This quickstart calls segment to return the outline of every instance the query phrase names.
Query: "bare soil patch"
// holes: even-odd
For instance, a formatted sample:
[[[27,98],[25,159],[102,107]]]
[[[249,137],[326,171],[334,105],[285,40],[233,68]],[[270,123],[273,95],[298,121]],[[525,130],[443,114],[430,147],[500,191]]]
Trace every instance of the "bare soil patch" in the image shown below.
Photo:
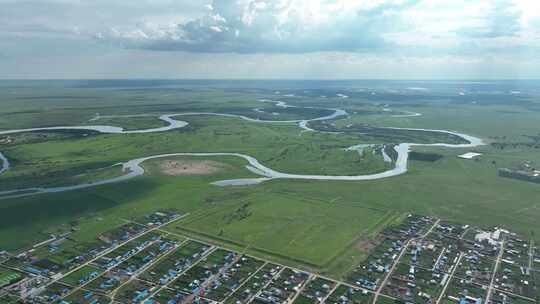
[[[375,248],[377,244],[371,240],[367,239],[366,239],[358,241],[355,245],[355,247],[358,251],[362,252],[366,252],[368,253],[370,252]]]
[[[163,160],[158,163],[157,167],[160,173],[169,176],[175,176],[198,175],[212,175],[231,168],[231,166],[227,164],[209,160]]]

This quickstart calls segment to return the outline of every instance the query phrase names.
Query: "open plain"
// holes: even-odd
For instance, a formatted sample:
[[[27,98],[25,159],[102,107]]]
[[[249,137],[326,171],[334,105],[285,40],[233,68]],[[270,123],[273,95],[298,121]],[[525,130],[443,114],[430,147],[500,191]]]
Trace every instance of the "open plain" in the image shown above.
[[[508,229],[538,244],[540,207],[536,199],[540,191],[537,183],[499,176],[499,168],[533,167],[539,162],[540,134],[536,123],[540,118],[540,97],[532,82],[519,83],[521,94],[492,93],[489,83],[480,88],[465,82],[458,85],[476,88],[467,96],[459,95],[457,87],[441,86],[436,82],[426,82],[427,92],[410,91],[406,82],[317,83],[255,82],[211,83],[201,88],[193,81],[116,83],[112,86],[97,82],[32,82],[22,86],[4,80],[1,84],[0,133],[0,249],[14,256],[35,247],[44,249],[66,236],[77,250],[126,221],[164,210],[177,210],[183,216],[163,228],[166,233],[221,247],[259,259],[314,273],[338,282],[334,287],[350,276],[355,266],[369,258],[379,243],[382,232],[399,225],[411,214],[443,219],[456,225]],[[133,284],[129,279],[121,284],[113,299]],[[512,92],[517,83],[493,83]],[[383,299],[400,297],[381,289]],[[457,157],[468,153],[482,154],[470,159]],[[438,290],[442,298],[454,285]],[[76,289],[61,297],[69,298],[78,294]],[[314,278],[297,278],[315,284]],[[296,295],[294,299],[300,302],[305,296]],[[63,241],[66,252],[73,249]]]

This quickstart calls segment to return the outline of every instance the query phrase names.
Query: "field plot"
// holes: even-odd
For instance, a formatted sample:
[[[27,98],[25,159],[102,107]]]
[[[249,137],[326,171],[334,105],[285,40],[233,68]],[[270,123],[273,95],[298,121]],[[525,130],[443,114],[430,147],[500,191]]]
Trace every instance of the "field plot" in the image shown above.
[[[270,263],[266,263],[263,268],[259,270],[243,284],[236,289],[235,292],[226,299],[225,303],[230,304],[236,304],[234,303],[244,304],[249,302],[265,287],[271,282],[274,277],[281,273],[283,267]]]
[[[442,280],[444,276],[422,268],[399,263],[396,268],[384,289],[385,294],[411,302],[416,303],[432,303],[439,295],[444,284]]]
[[[379,297],[377,300],[376,304],[393,304],[397,301],[395,299],[384,297]]]
[[[495,264],[495,260],[491,257],[480,254],[471,253],[467,253],[463,258],[459,264],[455,275],[458,277],[469,280],[474,283],[481,285],[487,285],[490,283],[490,279],[493,274],[493,268]]]
[[[70,287],[66,285],[58,283],[53,283],[46,288],[46,290],[37,297],[36,298],[39,304],[40,302],[44,303],[52,303],[59,300],[65,295],[71,291]]]
[[[176,290],[190,294],[206,294],[208,287],[207,283],[210,283],[212,277],[220,273],[224,267],[229,267],[237,261],[237,255],[231,252],[222,249],[218,249],[213,251],[208,255],[204,257],[201,261],[190,268],[167,286]]]
[[[157,287],[150,282],[138,280],[135,279],[131,281],[124,285],[120,288],[114,293],[114,300],[124,303],[134,304],[139,303],[149,296],[152,291]]]
[[[103,270],[97,267],[91,266],[84,266],[84,267],[67,276],[62,278],[61,282],[71,286],[75,286],[82,285],[96,278]]]
[[[470,225],[460,225],[456,223],[441,220],[438,225],[435,229],[434,231],[439,233],[449,238],[458,239],[462,238],[470,229]]]
[[[433,271],[448,272],[451,263],[456,261],[458,252],[457,249],[457,242],[453,239],[448,239],[443,236],[432,233],[420,242],[416,242],[409,247],[406,255],[403,257],[402,262],[409,264],[413,264],[419,267],[431,270]]]
[[[128,242],[122,246],[119,247],[107,254],[94,261],[95,264],[104,269],[108,269],[117,265],[137,254],[151,245],[155,244],[159,240],[161,236],[160,234],[151,232],[144,235]]]
[[[91,259],[100,251],[106,248],[106,244],[98,240],[93,242],[83,243],[73,240],[69,240],[65,238],[61,238],[40,247],[36,247],[21,256],[15,257],[11,257],[3,263],[5,266],[19,268],[23,266],[24,271],[40,275],[51,276],[60,273],[65,273],[76,267],[82,263]]]
[[[185,293],[166,288],[159,291],[159,292],[149,299],[149,301],[154,301],[158,303],[169,303],[174,304],[181,303],[188,295],[189,294]]]
[[[494,293],[491,299],[487,304],[531,304],[536,303],[535,301],[522,298],[516,295],[511,294],[502,292],[497,292],[495,293]]]
[[[109,230],[104,233],[100,235],[100,239],[110,242],[114,240],[123,241],[127,240],[139,234],[144,231],[145,231],[145,227],[135,223],[127,223],[123,225],[114,229]]]
[[[165,285],[175,278],[185,270],[199,260],[211,247],[194,241],[188,241],[183,244],[173,252],[141,274],[139,277],[142,280],[159,283],[161,285]]]
[[[468,301],[473,303],[479,300],[484,301],[487,291],[487,286],[478,285],[474,283],[470,280],[463,279],[455,277],[450,281],[447,289],[445,294],[442,299],[441,304],[448,304],[455,303],[461,299],[468,299]]]
[[[68,304],[101,304],[110,303],[111,299],[105,296],[92,291],[78,290],[72,294],[62,300],[64,304],[70,303]]]
[[[335,282],[326,279],[320,278],[316,278],[309,281],[306,286],[302,290],[301,294],[297,297],[294,303],[301,303],[308,304],[323,303],[333,290],[336,286]]]
[[[23,303],[22,300],[17,297],[10,295],[3,295],[1,299],[3,304],[21,304]]]
[[[21,273],[0,268],[0,288],[10,285],[22,279],[24,277]]]
[[[523,267],[508,263],[503,260],[496,274],[496,287],[501,290],[513,294],[533,299],[536,297],[536,292],[534,284],[534,279],[531,275],[530,271]]]
[[[264,265],[264,262],[247,256],[242,256],[230,267],[222,271],[218,278],[211,283],[206,292],[205,297],[215,301],[222,302],[231,295],[259,269]]]
[[[86,287],[91,290],[106,294],[108,294],[124,283],[129,280],[129,276],[110,271],[105,273],[101,276],[91,282]]]
[[[242,201],[235,200],[225,201],[215,204],[204,210],[199,211],[171,226],[171,228],[186,232],[193,232],[216,238],[246,247],[255,252],[259,249],[261,254],[267,254],[299,261],[310,265],[323,266],[336,256],[336,252],[347,249],[360,236],[370,234],[382,229],[381,225],[387,217],[395,216],[395,213],[353,206],[335,206],[329,203],[312,200],[305,200],[284,196],[273,199],[265,199],[261,195],[248,196]],[[209,221],[214,224],[208,226]]]
[[[530,267],[529,264],[532,260],[530,258],[531,249],[529,247],[530,245],[529,240],[525,240],[514,236],[509,236],[505,244],[505,249],[502,258],[502,260],[520,267]]]
[[[156,241],[150,245],[134,255],[125,261],[119,264],[114,270],[121,273],[131,274],[140,272],[143,268],[159,258],[175,247],[176,242],[170,240],[164,239]]]
[[[535,291],[536,293],[535,298],[537,302],[540,302],[540,271],[532,271],[531,273],[533,281],[533,283],[535,287]]]
[[[309,279],[309,273],[293,270],[287,268],[282,271],[266,286],[255,296],[253,303],[258,304],[273,302],[284,302],[293,299]]]
[[[386,239],[372,251],[365,261],[351,271],[347,277],[347,281],[360,287],[371,290],[375,290],[382,280],[386,272],[388,272],[392,264],[396,261],[398,256],[404,245],[401,240],[396,240]]]
[[[373,301],[373,294],[366,291],[356,289],[342,285],[341,285],[336,288],[336,290],[327,298],[326,303],[331,304],[371,304]]]
[[[167,288],[161,290],[147,301],[154,301],[151,303],[168,304],[177,304],[184,303],[187,301],[196,302],[202,304],[208,304],[215,303],[205,298],[199,297],[194,297],[187,293],[182,292]]]

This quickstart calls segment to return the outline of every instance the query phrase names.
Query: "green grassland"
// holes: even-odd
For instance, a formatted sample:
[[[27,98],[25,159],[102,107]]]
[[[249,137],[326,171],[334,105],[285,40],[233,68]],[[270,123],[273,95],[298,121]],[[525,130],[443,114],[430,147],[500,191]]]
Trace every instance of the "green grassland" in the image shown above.
[[[395,109],[419,112],[423,116],[411,117],[390,117],[386,115],[353,116],[337,122],[338,126],[343,126],[353,123],[362,123],[374,126],[387,126],[411,128],[426,128],[450,130],[458,131],[488,139],[496,137],[504,137],[508,140],[518,141],[524,135],[537,135],[540,131],[536,123],[540,115],[539,109],[506,104],[500,105],[456,104],[438,103],[436,105],[426,104],[411,106],[396,104]]]
[[[386,217],[394,215],[391,211],[366,208],[359,206],[345,206],[341,208],[336,208],[328,202],[305,199],[299,199],[293,196],[276,194],[269,198],[264,193],[250,195],[240,199],[220,200],[203,209],[198,210],[190,216],[173,226],[181,229],[218,237],[220,239],[231,240],[250,249],[286,257],[319,267],[328,264],[336,254],[336,248],[343,248],[357,239],[359,235],[368,235],[373,231],[380,231],[379,223]]]
[[[436,216],[463,223],[485,226],[504,226],[540,241],[540,216],[540,185],[496,176],[498,167],[514,167],[527,160],[540,163],[540,150],[529,144],[539,133],[540,112],[533,107],[503,104],[420,103],[415,105],[388,101],[393,111],[411,111],[423,113],[421,117],[390,117],[374,101],[361,99],[338,100],[294,97],[285,100],[293,104],[307,106],[342,107],[352,114],[349,118],[334,120],[329,127],[343,129],[348,125],[445,129],[480,136],[488,141],[488,145],[473,149],[484,154],[477,160],[464,160],[456,157],[470,149],[414,148],[417,152],[438,154],[442,156],[434,161],[410,160],[408,174],[376,181],[350,182],[275,180],[252,186],[218,187],[209,184],[217,180],[252,177],[244,160],[230,157],[206,158],[227,164],[228,170],[211,175],[189,176],[165,176],[157,169],[158,159],[143,163],[149,174],[130,181],[72,192],[49,194],[0,201],[0,249],[14,250],[43,239],[63,225],[75,220],[79,229],[69,237],[80,242],[93,242],[97,235],[122,223],[122,218],[133,218],[158,209],[174,208],[191,215],[166,229],[242,250],[277,261],[306,267],[338,278],[366,254],[363,244],[386,226],[398,221],[401,216],[410,212]],[[163,133],[119,135],[100,135],[90,132],[75,133],[53,132],[13,135],[14,142],[0,145],[0,151],[9,158],[13,168],[0,176],[0,191],[23,187],[65,185],[121,174],[119,168],[109,166],[134,158],[165,153],[186,152],[237,152],[254,156],[267,166],[283,172],[314,174],[364,174],[382,171],[391,167],[380,156],[367,153],[362,157],[355,151],[345,152],[344,148],[362,143],[395,143],[403,141],[437,142],[454,139],[422,133],[360,134],[353,132],[334,134],[303,132],[293,123],[260,124],[233,118],[209,116],[181,117],[190,124],[185,128]],[[269,104],[258,102],[257,98],[272,98],[271,93],[258,90],[186,89],[124,89],[82,88],[61,89],[45,88],[29,90],[23,88],[3,101],[0,110],[0,129],[61,125],[76,125],[88,122],[97,113],[108,115],[155,114],[204,111],[239,114],[264,119],[293,119],[313,117],[326,113],[314,111],[284,111]],[[109,124],[131,129],[157,127],[163,125],[154,116],[134,119],[104,118],[89,124]],[[519,143],[501,150],[490,143]],[[252,111],[255,107],[263,109],[267,114]],[[174,158],[188,160],[200,158]]]
[[[275,107],[272,103],[258,101],[263,98],[273,99],[274,95],[266,90],[227,90],[216,88],[200,88],[194,89],[145,87],[147,88],[99,88],[43,86],[41,87],[28,87],[2,88],[3,93],[1,98],[2,106],[0,110],[0,129],[20,129],[20,128],[99,124],[104,124],[116,121],[115,125],[128,129],[151,126],[160,126],[160,121],[156,119],[155,123],[148,117],[127,121],[121,118],[115,120],[106,116],[152,114],[156,115],[189,112],[209,112],[237,114],[267,120],[292,120],[318,117],[331,114],[331,111],[318,109],[303,109]],[[98,114],[105,116],[97,121],[90,121]],[[262,113],[254,111],[255,107],[262,110]]]
[[[378,172],[390,167],[380,156],[366,156],[366,159],[361,158],[356,151],[343,151],[348,147],[362,142],[362,138],[353,134],[341,135],[308,132],[302,134],[294,124],[258,124],[234,118],[224,118],[209,116],[187,118],[190,124],[187,128],[162,133],[83,136],[62,141],[42,141],[23,143],[15,145],[0,146],[3,152],[13,165],[11,170],[0,176],[0,190],[9,190],[16,186],[21,187],[58,185],[63,179],[66,185],[70,183],[69,177],[94,172],[99,173],[100,169],[135,158],[152,155],[181,152],[237,152],[252,155],[271,168],[285,172],[313,174],[340,174],[351,175]],[[106,171],[119,172],[115,168]],[[13,137],[25,136],[21,134]]]
[[[120,116],[114,117],[100,117],[97,119],[89,120],[81,125],[100,125],[117,126],[121,127],[125,130],[131,130],[146,129],[163,127],[167,125],[164,121],[160,120],[157,115],[153,115],[149,116],[134,116],[124,117]]]
[[[224,108],[260,105],[262,103],[254,101],[253,96],[241,92],[227,91],[215,89],[206,89],[188,90],[180,88],[145,88],[141,89],[127,88],[97,88],[75,87],[56,87],[52,86],[2,88],[2,106],[0,110],[0,129],[11,129],[65,125],[77,125],[86,123],[98,113],[102,115],[122,115],[160,113],[179,113],[189,111],[199,111],[211,109],[217,111]]]
[[[439,216],[465,223],[473,223],[483,226],[499,225],[511,228],[525,235],[534,230],[536,237],[540,232],[536,221],[540,214],[540,209],[536,198],[539,192],[537,185],[497,177],[492,160],[499,162],[514,162],[513,158],[487,154],[478,162],[455,158],[457,151],[437,149],[444,157],[436,162],[413,161],[410,165],[411,171],[405,175],[380,181],[364,182],[271,181],[257,186],[225,188],[210,186],[215,177],[147,177],[124,183],[80,191],[46,195],[4,202],[1,214],[2,238],[10,241],[3,246],[14,248],[33,238],[46,238],[35,233],[41,229],[68,221],[75,216],[86,216],[80,222],[81,230],[73,237],[79,240],[90,240],[109,227],[119,224],[118,218],[134,217],[159,208],[173,208],[192,213],[181,226],[193,235],[212,238],[217,241],[242,247],[251,246],[263,249],[255,254],[296,257],[298,263],[331,267],[326,271],[338,275],[347,269],[348,263],[332,263],[331,258],[340,252],[362,256],[359,250],[349,249],[354,235],[362,238],[369,234],[372,209],[382,212],[414,212]],[[245,218],[233,215],[244,203],[249,203],[249,216]],[[288,233],[271,233],[280,227]],[[9,238],[14,232],[21,237],[15,239]],[[230,177],[237,177],[244,174],[238,171]],[[325,246],[326,242],[333,242],[333,247]],[[371,226],[375,231],[382,226]]]

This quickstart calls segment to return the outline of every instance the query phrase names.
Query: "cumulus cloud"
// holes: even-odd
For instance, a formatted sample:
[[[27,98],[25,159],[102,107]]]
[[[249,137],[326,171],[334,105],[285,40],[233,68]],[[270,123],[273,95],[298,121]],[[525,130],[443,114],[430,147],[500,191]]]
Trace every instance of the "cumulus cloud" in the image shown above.
[[[198,52],[229,52],[246,53],[269,52],[294,53],[328,51],[361,51],[379,49],[389,45],[380,34],[395,31],[401,27],[399,11],[417,4],[420,0],[396,0],[374,1],[343,0],[339,1],[313,0],[215,0],[206,6],[209,11],[203,17],[184,23],[163,24],[141,23],[134,27],[114,28],[106,32],[99,33],[99,38],[121,43],[127,47],[157,50],[176,50]]]
[[[540,5],[537,1],[521,0],[276,0],[151,0],[130,1],[84,0],[75,1],[61,0],[0,0],[0,34],[35,36],[79,36],[85,38],[91,37],[107,45],[120,46],[131,49],[181,51],[200,53],[278,53],[341,52],[415,52],[437,51],[454,53],[498,44],[506,41],[513,50],[516,44],[523,48],[536,43],[540,30]]]
[[[0,77],[37,77],[36,70],[54,78],[91,76],[118,77],[205,77],[262,78],[269,77],[302,78],[355,78],[404,77],[429,78],[434,75],[471,78],[478,77],[538,77],[540,44],[540,1],[524,0],[195,0],[0,0]]]
[[[100,40],[112,42],[130,48],[152,50],[215,53],[299,53],[339,51],[344,52],[392,52],[397,50],[407,52],[417,49],[420,53],[441,51],[466,53],[485,45],[489,46],[501,41],[509,41],[512,49],[536,34],[539,13],[525,0],[373,0],[214,0],[204,6],[207,12],[200,17],[186,22],[140,22],[136,24],[126,24],[102,31],[96,35]]]

